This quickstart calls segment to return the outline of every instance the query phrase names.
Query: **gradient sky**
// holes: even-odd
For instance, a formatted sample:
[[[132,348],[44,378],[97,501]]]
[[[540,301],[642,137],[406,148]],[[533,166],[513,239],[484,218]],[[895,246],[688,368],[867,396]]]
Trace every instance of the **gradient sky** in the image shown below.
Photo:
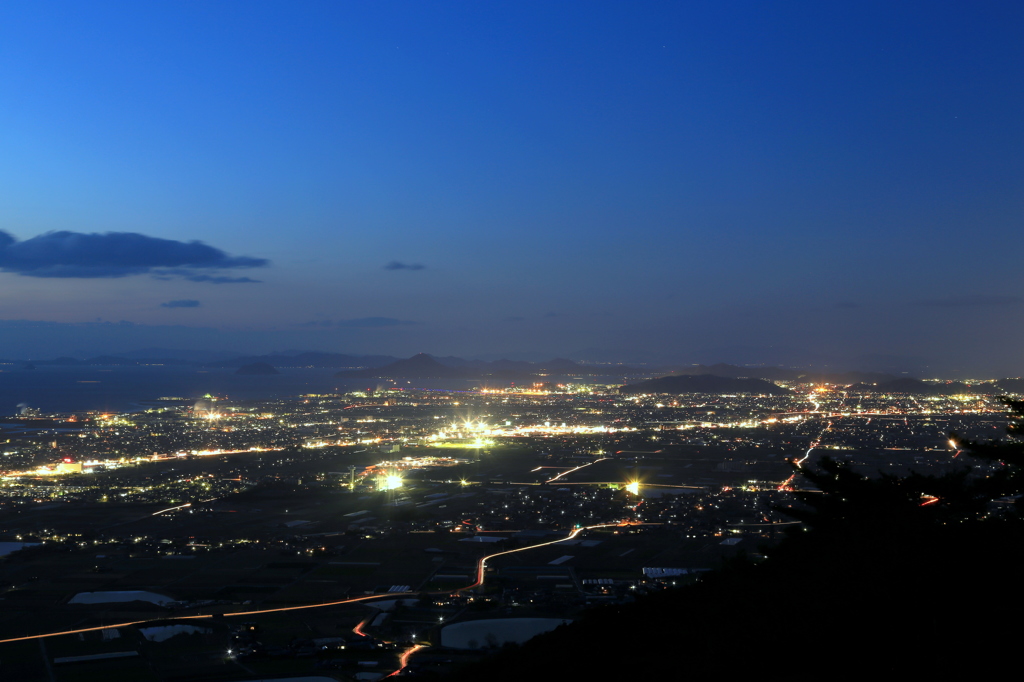
[[[589,359],[619,355],[695,361],[772,362],[811,358],[1015,374],[1024,372],[1024,267],[1019,247],[1024,225],[1024,5],[1018,2],[373,2],[90,2],[0,4],[0,231],[0,320],[0,358],[114,352],[150,346],[263,352],[303,348],[358,353],[470,355],[533,353]]]

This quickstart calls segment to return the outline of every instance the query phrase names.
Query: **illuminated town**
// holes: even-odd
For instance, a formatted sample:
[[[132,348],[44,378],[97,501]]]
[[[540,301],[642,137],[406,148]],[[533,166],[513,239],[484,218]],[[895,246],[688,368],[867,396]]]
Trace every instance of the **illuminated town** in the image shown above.
[[[942,2],[414,1],[56,0],[2,3],[0,33],[0,682],[615,682],[724,679],[999,679],[1018,668],[1024,590],[1024,270],[1019,249],[1024,193],[1024,2]]]
[[[798,522],[785,513],[801,483],[796,468],[833,456],[868,474],[947,473],[964,463],[950,432],[978,440],[998,437],[1008,424],[1001,391],[993,382],[974,381],[957,394],[882,393],[869,387],[793,382],[783,395],[633,394],[611,384],[539,384],[528,389],[427,390],[398,388],[259,401],[165,398],[132,413],[21,414],[4,419],[0,491],[0,542],[7,556],[0,569],[4,606],[0,620],[0,639],[11,642],[41,634],[74,633],[46,638],[56,662],[158,656],[137,648],[131,623],[196,622],[192,663],[173,663],[183,671],[227,672],[239,665],[262,674],[330,670],[346,675],[458,667],[508,642],[524,640],[598,604],[630,602],[637,596],[692,581],[738,552],[758,558]],[[513,620],[522,631],[502,629]]]

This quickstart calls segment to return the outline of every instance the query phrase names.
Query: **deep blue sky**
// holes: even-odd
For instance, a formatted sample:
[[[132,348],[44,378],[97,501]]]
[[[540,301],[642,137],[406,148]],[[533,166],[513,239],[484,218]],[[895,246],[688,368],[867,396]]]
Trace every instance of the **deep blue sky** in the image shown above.
[[[266,351],[299,348],[347,352],[570,355],[586,360],[589,349],[644,352],[656,357],[756,362],[810,355],[832,360],[889,354],[935,368],[1018,374],[1024,372],[1024,273],[1020,248],[1024,211],[1024,5],[1018,2],[298,2],[100,2],[0,4],[0,231],[0,341],[0,357],[129,350],[146,346]]]

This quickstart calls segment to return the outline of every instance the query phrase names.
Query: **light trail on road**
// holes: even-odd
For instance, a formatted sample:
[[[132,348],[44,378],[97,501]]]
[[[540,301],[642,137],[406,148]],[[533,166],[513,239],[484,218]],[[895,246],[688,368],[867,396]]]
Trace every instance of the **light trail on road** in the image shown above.
[[[479,560],[477,570],[477,580],[471,585],[455,590],[457,592],[469,590],[483,585],[487,561],[496,557],[537,548],[551,545],[575,538],[580,533],[589,530],[607,527],[617,527],[631,524],[625,524],[621,522],[601,524],[577,528],[570,532],[566,537],[556,540],[504,551],[485,556]]]
[[[434,592],[429,594],[448,594],[470,590],[483,586],[485,581],[487,562],[497,557],[556,544],[570,540],[582,533],[594,529],[635,525],[662,525],[653,523],[632,523],[624,521],[575,528],[563,538],[495,553],[479,558],[476,581],[471,585],[456,589]],[[284,612],[343,605],[415,595],[414,591],[376,595],[370,595],[332,602],[254,610],[220,614],[219,617],[232,617]],[[152,620],[141,620],[115,624],[25,636],[0,640],[0,644],[49,638],[124,627],[144,625]],[[396,676],[407,667],[410,657],[425,645],[417,644],[403,652],[399,660],[400,667],[385,677]],[[212,619],[217,614],[197,614],[173,618],[176,620],[191,620]],[[366,619],[357,624],[352,631],[360,636],[369,637],[362,629],[370,620]]]
[[[365,633],[362,629],[369,621],[371,619],[367,618],[356,625],[352,630],[356,634],[362,637],[368,637],[367,633]]]
[[[155,516],[163,514],[167,512],[174,511],[180,509],[191,507],[193,505],[190,503],[180,505],[164,509],[153,513],[152,516]]]
[[[195,456],[202,457],[265,452],[284,451],[283,447],[254,447],[232,450],[209,450],[189,452],[182,452],[170,454],[156,454],[152,456],[151,461],[172,461],[184,456]]]
[[[311,604],[288,607],[283,607],[218,614],[201,614],[178,616],[170,618],[162,618],[156,620],[178,620],[211,619],[216,615],[220,617],[232,617],[300,610],[343,605],[382,599],[392,599],[398,596],[412,595],[412,592],[404,592],[375,595],[370,595],[332,602]],[[152,622],[152,619],[147,619],[78,629],[38,634],[0,640],[0,644],[67,635],[71,635],[108,629],[140,625]]]
[[[829,421],[819,434],[816,440],[811,443],[809,448],[801,459],[794,461],[796,468],[802,468],[803,463],[808,459],[811,453],[820,443],[825,434],[832,428],[833,422]],[[779,491],[788,490],[797,473],[794,473],[784,482],[778,488]]]
[[[191,620],[212,619],[216,616],[225,618],[284,612],[345,605],[415,595],[415,591],[369,595],[331,602],[310,604],[296,606],[251,610],[219,614],[198,614],[172,617],[171,620]],[[565,537],[560,539],[491,554],[481,558],[478,563],[476,581],[471,585],[453,590],[437,591],[429,594],[448,594],[472,589],[482,585],[487,561],[499,556],[546,546],[569,540],[586,531],[599,528],[632,525],[628,523],[618,522],[576,528]],[[153,621],[148,619],[83,628],[0,639],[1,644],[92,632],[109,629],[142,625]],[[360,623],[356,628],[361,628],[364,623]]]
[[[396,670],[385,677],[385,678],[395,676],[407,667],[409,658],[418,650],[425,648],[425,645],[417,644],[403,652],[399,660],[400,662],[400,667]]]
[[[688,485],[646,482],[642,483],[642,488],[674,488],[698,490],[707,490],[711,487],[708,485]],[[565,481],[561,482],[562,485],[583,485],[598,486],[605,485],[609,486],[613,485],[620,486],[624,483],[620,480],[614,481],[579,481],[581,482]]]
[[[556,481],[563,476],[573,473],[581,469],[592,465],[609,458],[602,458],[596,460],[565,471],[548,480],[547,483],[551,483]]]

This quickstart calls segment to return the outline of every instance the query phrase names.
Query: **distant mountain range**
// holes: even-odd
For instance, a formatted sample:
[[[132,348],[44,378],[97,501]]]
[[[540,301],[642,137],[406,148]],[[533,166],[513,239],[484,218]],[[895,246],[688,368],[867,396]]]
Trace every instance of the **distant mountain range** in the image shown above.
[[[850,386],[848,390],[855,393],[897,393],[932,396],[980,393],[978,389],[958,381],[951,381],[939,383],[933,382],[926,382],[912,378],[902,378],[875,384],[858,383]]]
[[[760,395],[790,395],[792,391],[765,380],[754,378],[735,378],[704,374],[700,375],[672,375],[621,386],[619,392],[626,395],[663,393],[674,394],[699,393],[704,394],[727,395],[742,393]]]
[[[497,360],[493,362],[464,360],[459,358],[436,358],[422,352],[408,359],[397,360],[383,366],[338,372],[335,376],[342,378],[416,378],[481,379],[524,380],[547,376],[568,376],[601,375],[609,372],[607,367],[582,365],[567,359],[559,358],[539,363],[532,363],[523,361]],[[616,368],[616,375],[622,373],[623,368]]]
[[[840,373],[830,373],[780,367],[744,367],[720,363],[713,365],[692,365],[673,370],[671,374],[696,376],[701,375],[710,375],[737,378],[755,378],[770,381],[783,381],[813,383],[827,383],[841,385],[847,385],[857,383],[875,383],[892,381],[898,378],[891,374],[876,372],[864,372],[852,371]]]
[[[398,378],[471,378],[478,373],[464,367],[455,367],[441,363],[429,355],[421,353],[410,358],[397,360],[381,367],[337,372],[335,377]]]
[[[544,377],[587,376],[616,377],[620,380],[663,373],[669,377],[688,377],[709,376],[734,379],[756,379],[768,382],[794,382],[825,383],[853,387],[859,391],[934,395],[970,392],[970,387],[958,382],[940,385],[890,373],[861,371],[832,372],[776,366],[743,366],[731,364],[668,364],[640,367],[608,362],[589,364],[562,358],[540,361],[500,358],[493,361],[421,354],[405,359],[387,355],[361,355],[315,351],[292,350],[263,355],[235,355],[221,351],[203,351],[148,348],[130,352],[106,354],[85,359],[64,356],[52,359],[0,360],[0,363],[25,368],[31,366],[150,366],[154,365],[235,369],[256,364],[264,364],[274,368],[315,368],[341,370],[339,377],[388,378],[438,378],[522,381]],[[1009,393],[1024,393],[1024,379],[1002,379],[997,384],[999,390]]]

